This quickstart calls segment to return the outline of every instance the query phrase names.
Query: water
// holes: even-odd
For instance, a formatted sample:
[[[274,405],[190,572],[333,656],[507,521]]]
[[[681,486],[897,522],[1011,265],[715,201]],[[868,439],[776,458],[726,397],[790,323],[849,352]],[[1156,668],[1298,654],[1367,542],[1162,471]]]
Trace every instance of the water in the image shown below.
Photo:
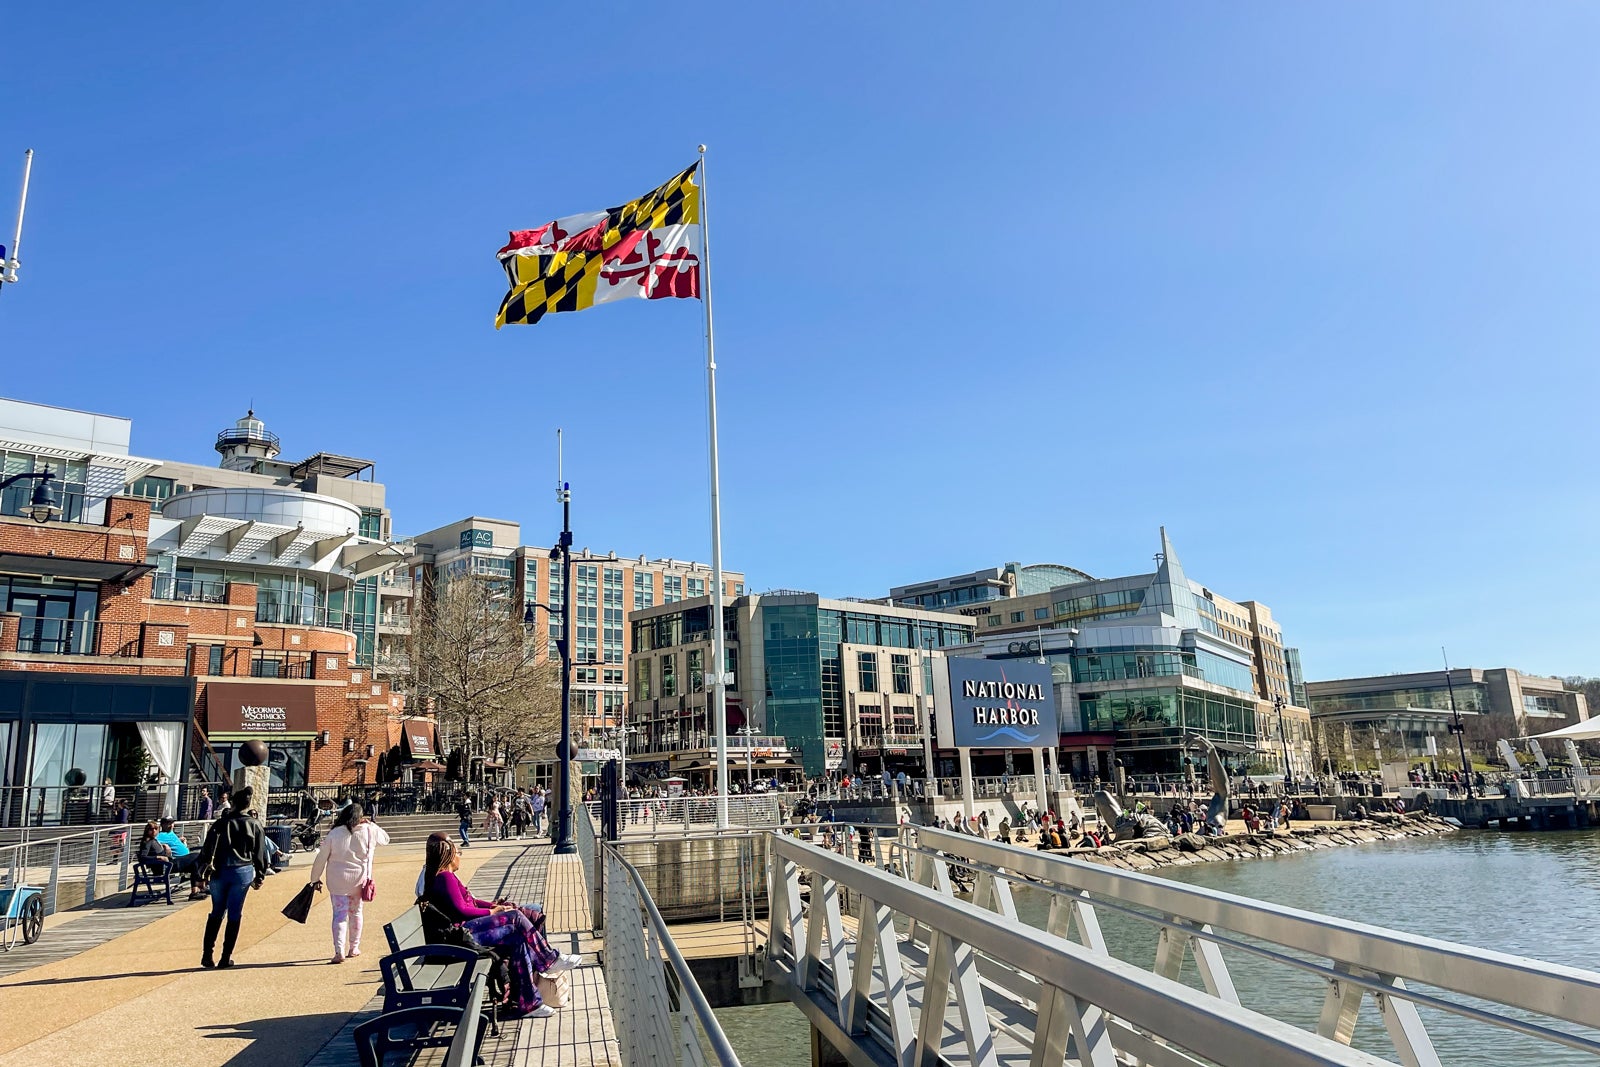
[[[1469,832],[1322,850],[1269,859],[1196,865],[1160,872],[1178,881],[1368,923],[1587,969],[1600,969],[1600,831],[1513,834]],[[1550,1067],[1600,1064],[1594,1056],[1424,1009],[1423,1018],[1443,1062],[1452,1067],[1500,1067],[1517,1063]],[[801,1013],[786,1005],[718,1010],[719,1019],[743,1062],[754,1067],[810,1067],[808,1033]],[[1319,979],[1240,953],[1230,953],[1229,968],[1244,1006],[1308,1029],[1314,1027],[1323,1000]],[[1113,953],[1133,960],[1153,961],[1155,938],[1145,925],[1101,911],[1101,923]],[[1389,1060],[1396,1058],[1369,997],[1363,1007],[1355,1045]],[[1021,920],[1042,927],[1049,895],[1023,886],[1015,894]],[[1186,963],[1182,981],[1199,987],[1192,960]]]

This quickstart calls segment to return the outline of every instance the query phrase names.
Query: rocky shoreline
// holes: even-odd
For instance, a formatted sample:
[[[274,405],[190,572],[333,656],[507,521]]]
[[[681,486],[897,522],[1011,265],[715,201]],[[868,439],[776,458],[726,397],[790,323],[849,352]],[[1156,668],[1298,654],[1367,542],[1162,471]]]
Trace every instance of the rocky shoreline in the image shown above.
[[[1200,863],[1272,857],[1311,850],[1454,832],[1456,827],[1437,817],[1420,813],[1376,814],[1363,821],[1303,825],[1286,832],[1226,834],[1212,838],[1194,834],[1140,839],[1089,849],[1077,848],[1046,851],[1128,870],[1141,871]]]

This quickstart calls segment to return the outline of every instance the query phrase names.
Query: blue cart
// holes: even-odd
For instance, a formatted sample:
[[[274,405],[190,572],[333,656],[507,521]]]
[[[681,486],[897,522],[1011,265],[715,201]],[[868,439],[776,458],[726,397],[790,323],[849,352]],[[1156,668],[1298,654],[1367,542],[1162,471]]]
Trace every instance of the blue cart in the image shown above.
[[[44,911],[41,887],[19,884],[14,886],[0,886],[0,950],[8,952],[19,943],[32,944],[37,941],[43,931]]]

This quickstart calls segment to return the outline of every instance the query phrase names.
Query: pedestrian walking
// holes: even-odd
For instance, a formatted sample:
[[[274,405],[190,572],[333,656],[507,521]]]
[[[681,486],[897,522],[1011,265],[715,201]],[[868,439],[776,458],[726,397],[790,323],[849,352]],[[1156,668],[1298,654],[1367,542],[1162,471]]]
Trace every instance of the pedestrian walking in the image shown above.
[[[487,839],[493,841],[501,839],[503,822],[498,798],[491,798],[485,814],[484,832]]]
[[[464,792],[460,797],[456,806],[456,812],[459,822],[459,835],[461,839],[461,848],[470,847],[470,833],[473,810],[471,802]]]
[[[230,793],[230,806],[208,829],[201,853],[200,868],[208,873],[212,907],[206,923],[201,964],[205,968],[227,968],[235,965],[232,956],[239,932],[245,898],[249,889],[260,888],[267,872],[266,838],[261,823],[247,814],[253,799],[253,790],[246,785]],[[226,922],[221,959],[215,959],[213,953],[218,932],[225,918]]]
[[[386,831],[366,817],[360,803],[351,803],[339,813],[331,830],[322,842],[312,867],[310,881],[316,888],[322,888],[324,876],[332,907],[333,964],[342,963],[344,959],[358,957],[363,926],[363,903],[375,897],[376,887],[373,875],[373,864],[376,847],[390,843]]]
[[[542,832],[543,819],[546,808],[546,799],[544,789],[540,787],[535,787],[531,800],[531,813],[532,831],[536,836]]]

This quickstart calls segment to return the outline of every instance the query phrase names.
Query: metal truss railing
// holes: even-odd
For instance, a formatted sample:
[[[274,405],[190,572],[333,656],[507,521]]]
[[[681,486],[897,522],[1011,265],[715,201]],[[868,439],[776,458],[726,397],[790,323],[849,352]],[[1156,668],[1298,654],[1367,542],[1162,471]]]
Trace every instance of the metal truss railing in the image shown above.
[[[1281,983],[1299,983],[1322,992],[1313,1037],[1298,1030],[1303,1039],[1350,1045],[1363,1009],[1370,999],[1399,1063],[1424,1067],[1442,1062],[1425,1021],[1443,1014],[1524,1036],[1520,1051],[1534,1063],[1558,1045],[1600,1055],[1600,973],[1414,935],[944,831],[916,827],[903,830],[904,857],[919,888],[949,898],[955,871],[971,882],[971,903],[1009,924],[1017,921],[1012,885],[1027,885],[1051,895],[1045,933],[1058,940],[1075,934],[1075,951],[1112,959],[1100,922],[1102,914],[1156,931],[1155,976],[1176,980],[1191,957],[1210,1004],[1242,1005],[1227,959],[1248,960]],[[1102,1004],[1106,1010],[1135,1026],[1114,1005]],[[1288,1062],[1229,1058],[1220,1062]],[[1181,986],[1191,1002],[1198,991]],[[926,917],[912,915],[919,925],[928,926]]]
[[[117,824],[75,833],[59,833],[33,838],[28,831],[18,831],[21,840],[0,846],[0,888],[27,885],[40,887],[46,916],[90,903],[109,893],[127,890],[131,884],[132,861],[136,857],[142,825]],[[175,830],[194,850],[199,848],[210,823],[197,821],[176,823]]]
[[[858,1067],[909,1067],[936,1062],[986,1067],[1025,1060],[1034,1067],[1055,1067],[1066,1060],[1095,1067],[1112,1067],[1128,1061],[1150,1064],[1376,1065],[1384,1061],[1215,996],[1202,995],[1176,981],[966,902],[941,889],[923,886],[787,836],[774,837],[770,893],[773,904],[768,973],[794,984],[794,998],[824,1039]],[[856,901],[854,946],[844,924],[846,893]],[[898,933],[909,923],[911,937]]]
[[[611,845],[603,848],[606,886],[604,970],[623,1067],[738,1067],[739,1060],[637,872]]]

